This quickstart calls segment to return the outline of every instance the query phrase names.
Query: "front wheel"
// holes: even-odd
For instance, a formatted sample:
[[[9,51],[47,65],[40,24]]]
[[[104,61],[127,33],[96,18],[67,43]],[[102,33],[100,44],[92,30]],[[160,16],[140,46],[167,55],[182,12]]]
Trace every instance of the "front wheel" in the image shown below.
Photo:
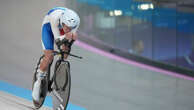
[[[54,88],[53,95],[54,95],[53,98],[53,106],[54,104],[53,108],[54,110],[59,109],[66,110],[69,100],[70,94],[71,82],[70,67],[70,63],[68,61],[58,60],[56,63],[55,68],[55,72],[53,77],[54,81],[54,85],[53,90]]]

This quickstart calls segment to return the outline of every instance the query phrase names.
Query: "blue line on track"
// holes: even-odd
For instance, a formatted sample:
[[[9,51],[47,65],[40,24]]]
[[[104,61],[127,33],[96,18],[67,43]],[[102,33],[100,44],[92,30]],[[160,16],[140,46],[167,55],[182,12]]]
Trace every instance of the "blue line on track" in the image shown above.
[[[32,101],[32,95],[31,97],[32,91],[30,90],[18,87],[14,85],[10,84],[6,82],[0,81],[0,91],[6,92],[13,95],[26,99]],[[68,110],[86,110],[86,109],[72,104],[70,103],[69,102],[67,109]],[[47,96],[47,97],[44,103],[44,106],[52,107],[52,100],[51,96]]]

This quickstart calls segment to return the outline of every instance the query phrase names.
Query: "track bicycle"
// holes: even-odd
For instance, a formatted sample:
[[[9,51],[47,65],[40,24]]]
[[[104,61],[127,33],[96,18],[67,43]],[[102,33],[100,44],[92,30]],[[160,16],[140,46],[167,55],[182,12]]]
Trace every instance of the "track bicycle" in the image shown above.
[[[54,66],[54,72],[52,78],[51,75],[51,67],[52,63],[50,64],[46,73],[46,77],[45,80],[42,80],[41,85],[40,100],[41,101],[37,102],[33,100],[33,103],[36,109],[39,109],[43,104],[48,92],[50,92],[52,93],[54,98],[53,101],[53,109],[56,110],[66,110],[69,100],[70,94],[71,82],[70,65],[69,61],[68,61],[64,59],[64,55],[66,54],[73,57],[77,58],[82,59],[82,57],[75,55],[71,54],[70,52],[66,52],[61,49],[60,50],[60,46],[58,46],[59,51],[54,51],[53,54],[55,56],[59,56]],[[40,63],[42,60],[44,56],[45,55],[42,55],[39,60],[37,65],[36,70],[33,77],[32,90],[33,88],[34,83],[36,80],[37,70],[39,69]],[[60,45],[65,44],[65,45],[67,44],[67,40],[63,40]],[[72,41],[70,45],[72,45],[73,42]]]

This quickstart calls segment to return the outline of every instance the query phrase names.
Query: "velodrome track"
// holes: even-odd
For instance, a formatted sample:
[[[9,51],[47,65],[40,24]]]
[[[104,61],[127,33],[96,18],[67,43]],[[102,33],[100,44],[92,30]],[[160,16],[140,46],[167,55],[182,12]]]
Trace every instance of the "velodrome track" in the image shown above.
[[[85,57],[81,60],[73,58],[69,59],[71,63],[72,85],[70,103],[77,107],[73,110],[87,109],[88,110],[117,110],[119,109],[128,110],[193,110],[194,106],[194,92],[193,79],[176,75],[176,74],[133,62],[134,61],[124,60],[120,58],[91,47],[78,40],[72,49],[72,53]],[[48,9],[62,2],[57,2],[49,3],[45,0],[38,1],[24,0],[19,0],[15,1],[9,0],[5,0],[0,2],[0,68],[0,81],[4,82],[0,87],[0,103],[1,107],[6,107],[2,110],[30,110],[30,108],[23,107],[31,104],[30,100],[26,100],[20,93],[20,97],[16,97],[19,93],[13,94],[7,89],[1,89],[10,84],[14,85],[11,90],[18,89],[14,87],[26,89],[24,91],[30,92],[32,77],[37,60],[41,54],[40,29],[43,15]],[[13,99],[15,99],[15,103],[14,103]],[[20,103],[20,105],[16,104],[16,103]],[[25,105],[21,106],[21,104]]]

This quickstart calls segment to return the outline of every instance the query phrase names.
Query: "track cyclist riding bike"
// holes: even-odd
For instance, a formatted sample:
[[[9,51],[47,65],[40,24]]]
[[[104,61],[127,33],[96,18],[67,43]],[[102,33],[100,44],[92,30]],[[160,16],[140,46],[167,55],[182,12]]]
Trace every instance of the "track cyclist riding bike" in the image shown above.
[[[70,9],[62,7],[55,7],[50,10],[44,18],[42,26],[42,44],[44,52],[44,57],[42,61],[40,62],[40,66],[37,72],[36,80],[37,79],[33,86],[32,95],[33,100],[39,102],[40,98],[40,95],[41,87],[45,85],[41,85],[41,82],[43,79],[44,81],[47,74],[46,72],[49,66],[52,62],[53,61],[54,43],[55,42],[57,46],[61,48],[63,50],[69,53],[71,50],[71,46],[73,43],[77,38],[77,34],[76,32],[78,28],[80,23],[80,19],[77,13]],[[62,40],[67,42],[67,45],[61,45]],[[69,54],[64,54],[64,59],[67,59],[68,55]]]

